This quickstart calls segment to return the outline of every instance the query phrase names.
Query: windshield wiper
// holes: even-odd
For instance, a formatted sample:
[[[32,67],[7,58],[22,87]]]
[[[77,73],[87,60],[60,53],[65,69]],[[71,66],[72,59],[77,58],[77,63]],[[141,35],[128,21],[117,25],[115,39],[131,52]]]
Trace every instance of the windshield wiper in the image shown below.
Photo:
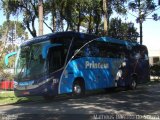
[[[21,74],[22,74],[22,71],[25,66],[25,64],[24,64],[21,69],[18,75],[17,76],[18,81],[21,80],[19,79]]]

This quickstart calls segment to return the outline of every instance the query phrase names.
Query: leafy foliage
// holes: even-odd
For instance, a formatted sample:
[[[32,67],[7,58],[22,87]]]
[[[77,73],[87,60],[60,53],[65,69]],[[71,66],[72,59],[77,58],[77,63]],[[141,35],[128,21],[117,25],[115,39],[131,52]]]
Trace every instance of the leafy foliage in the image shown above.
[[[137,20],[136,18],[137,23],[145,21],[147,16],[149,16],[147,15],[154,11],[157,6],[155,5],[154,0],[134,0],[130,2],[129,3],[129,10],[130,8],[133,12],[137,12],[138,14]]]
[[[15,58],[15,56],[11,57],[10,56],[10,61],[8,66],[5,66],[4,61],[5,55],[11,52],[15,51],[16,48],[17,47],[11,44],[7,47],[6,48],[5,44],[2,43],[4,42],[1,42],[0,47],[0,76],[2,76],[2,77],[10,80],[13,79],[13,76],[8,72],[3,71],[8,68],[14,68]],[[13,31],[15,31],[15,23],[16,25],[16,35],[17,33],[16,38],[18,38],[24,36],[25,36],[26,40],[28,37],[26,31],[25,33],[25,28],[21,22],[13,21],[7,20],[9,21],[5,21],[0,27],[0,34],[2,38],[6,32],[6,30],[7,28],[9,33],[7,34],[11,33],[11,34],[13,40],[13,36],[15,40],[15,36],[13,35]]]
[[[25,27],[21,22],[17,21],[12,21],[8,20],[10,21],[6,21],[1,25],[0,26],[0,36],[2,37],[5,33],[7,28],[8,28],[10,32],[11,31],[15,30],[15,25],[16,27],[16,33],[17,37],[25,36],[25,40],[26,38],[27,40],[28,36],[27,32],[25,32],[26,28]]]
[[[150,74],[153,76],[159,76],[160,78],[160,64],[156,64],[150,67]]]
[[[36,37],[37,36],[35,26],[35,20],[38,16],[38,0],[20,0],[22,1],[16,0],[1,0],[3,4],[2,5],[3,9],[6,14],[7,16],[8,14],[8,18],[9,20],[9,16],[12,15],[22,14],[23,16],[23,23],[27,28],[33,37]]]
[[[44,22],[47,27],[53,32],[58,31],[66,31],[70,30],[75,31],[80,31],[80,28],[83,28],[86,32],[91,33],[99,34],[99,32],[103,29],[101,26],[103,18],[103,12],[104,14],[102,0],[91,0],[45,0],[43,1],[44,9]],[[23,18],[23,23],[27,28],[33,37],[37,36],[37,33],[35,27],[35,19],[38,18],[38,0],[20,0],[22,1],[16,0],[7,0],[9,1],[0,0],[3,1],[3,8],[5,11],[5,13],[15,15],[18,13],[22,13],[24,17]],[[124,15],[126,13],[126,9],[122,6],[127,0],[108,0],[109,7],[108,12],[110,16],[114,10],[115,11],[119,13]],[[52,16],[51,23],[53,25],[48,25],[45,21],[50,15]],[[65,28],[64,24],[68,25]]]
[[[16,57],[15,59],[15,56],[11,57],[10,60],[10,61],[8,66],[5,66],[4,62],[4,58],[8,50],[9,49],[11,48],[6,49],[8,48],[5,49],[1,52],[3,53],[0,59],[0,76],[3,78],[5,78],[9,80],[13,80],[13,75],[8,72],[3,71],[7,68],[13,68],[15,61]],[[0,46],[1,48],[2,46],[3,45]]]
[[[142,30],[143,23],[146,19],[148,15],[149,15],[154,11],[157,6],[155,5],[154,0],[132,0],[134,1],[130,1],[129,4],[129,9],[133,10],[132,11],[137,13],[138,15],[137,19],[136,17],[136,22],[139,23],[140,27],[139,25],[140,31],[140,44],[142,44],[143,40],[143,28]]]
[[[152,15],[153,19],[153,20],[157,21],[160,20],[160,16],[157,16],[159,15],[155,13],[155,14]]]
[[[75,31],[80,31],[80,27],[86,29],[86,32],[98,34],[98,33],[104,29],[101,26],[103,18],[103,12],[104,14],[102,0],[94,0],[94,2],[91,0],[44,0],[43,2],[44,8],[44,22],[47,27],[53,32],[58,31],[66,31],[70,30]],[[9,14],[15,15],[19,13],[23,14],[23,23],[27,28],[33,37],[37,36],[37,33],[35,27],[35,21],[37,17],[38,19],[38,0],[20,0],[22,1],[16,0],[12,0],[4,1],[6,0],[1,0],[3,4],[3,8],[6,14],[11,15]],[[131,1],[125,0],[107,0],[108,7],[107,11],[108,15],[108,21],[113,11],[114,11],[118,13],[118,14],[125,15],[127,11],[126,7],[124,7],[125,3],[129,1],[129,8],[133,11],[137,12],[141,12],[140,16],[137,18],[137,22],[145,20],[148,13],[153,11],[154,10],[156,6],[153,0],[135,0]],[[52,25],[48,25],[45,21],[46,20],[47,20],[50,15],[52,16],[51,21]],[[154,19],[157,20],[157,18],[154,14]],[[64,25],[66,22],[66,28]]]
[[[135,28],[133,23],[129,22],[130,23],[123,23],[121,19],[115,18],[113,18],[110,23],[110,28],[109,26],[110,30],[109,28],[109,34],[108,32],[109,36],[110,36],[114,38],[118,38],[124,40],[136,41],[139,34],[135,31],[138,29]]]

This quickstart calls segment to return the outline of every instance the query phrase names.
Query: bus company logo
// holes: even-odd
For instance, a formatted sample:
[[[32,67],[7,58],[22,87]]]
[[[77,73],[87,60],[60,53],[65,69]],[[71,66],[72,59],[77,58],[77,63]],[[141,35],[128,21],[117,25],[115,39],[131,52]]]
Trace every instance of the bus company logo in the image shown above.
[[[97,62],[91,61],[93,62],[86,61],[85,64],[85,68],[88,69],[108,69],[109,68],[109,64],[104,62]]]

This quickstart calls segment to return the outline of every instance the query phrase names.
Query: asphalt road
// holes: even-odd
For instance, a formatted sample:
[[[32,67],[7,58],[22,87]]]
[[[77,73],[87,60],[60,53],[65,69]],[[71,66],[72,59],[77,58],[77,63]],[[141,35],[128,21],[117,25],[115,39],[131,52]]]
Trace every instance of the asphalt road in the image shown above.
[[[102,119],[110,118],[114,118],[115,120],[115,115],[128,115],[128,116],[132,115],[157,115],[155,119],[160,119],[160,106],[160,83],[155,84],[139,86],[136,90],[130,90],[126,91],[120,90],[114,92],[110,92],[104,93],[104,92],[96,94],[89,94],[82,98],[73,98],[69,97],[65,98],[61,98],[54,100],[51,102],[40,101],[36,102],[18,104],[14,105],[0,106],[0,118],[8,118],[15,119],[19,118],[23,119],[25,118],[28,120],[37,118],[38,119],[47,119],[45,118],[51,119],[54,117],[57,119],[63,119],[67,117],[69,118],[67,119],[85,119],[83,118],[90,119],[97,119],[98,117]],[[146,116],[142,118],[147,118],[153,117],[154,116],[150,116],[146,117]],[[108,116],[102,116],[104,115],[110,115]]]

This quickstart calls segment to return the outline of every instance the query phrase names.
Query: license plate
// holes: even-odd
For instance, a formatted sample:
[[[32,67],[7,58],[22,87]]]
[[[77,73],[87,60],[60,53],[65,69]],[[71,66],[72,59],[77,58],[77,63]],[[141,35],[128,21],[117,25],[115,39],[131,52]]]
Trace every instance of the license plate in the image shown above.
[[[22,86],[32,85],[34,82],[35,81],[27,81],[25,82],[19,82],[19,85]]]
[[[22,93],[25,95],[29,95],[30,93],[26,91]]]

